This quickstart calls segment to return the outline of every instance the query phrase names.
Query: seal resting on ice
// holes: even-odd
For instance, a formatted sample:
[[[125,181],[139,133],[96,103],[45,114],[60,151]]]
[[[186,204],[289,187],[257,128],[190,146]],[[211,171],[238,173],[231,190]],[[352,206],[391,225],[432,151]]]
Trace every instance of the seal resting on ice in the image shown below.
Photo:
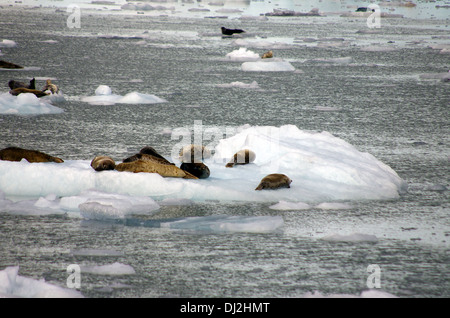
[[[123,160],[123,162],[130,162],[138,160],[143,160],[152,161],[163,164],[174,165],[157,152],[153,147],[147,146],[140,150],[140,152]]]
[[[290,178],[283,174],[270,174],[268,175],[262,179],[260,183],[255,190],[272,189],[286,188],[290,188],[290,184],[292,181]]]
[[[139,159],[131,162],[123,162],[117,165],[115,169],[118,171],[125,171],[137,173],[142,172],[153,173],[157,173],[163,177],[171,177],[191,179],[199,179],[191,174],[171,164],[163,164],[156,162],[148,160],[143,160]]]
[[[226,165],[227,169],[235,166],[236,165],[242,165],[250,163],[254,161],[256,157],[255,153],[251,150],[247,149],[243,149],[234,154],[234,155],[231,159]]]
[[[107,156],[96,156],[91,162],[91,167],[96,171],[114,170],[116,165],[115,166],[115,162],[111,157]]]
[[[46,84],[42,91],[47,91],[47,90],[51,92],[51,94],[55,94],[59,93],[59,87],[52,83],[50,79],[47,79],[46,82]]]
[[[209,177],[210,175],[210,171],[208,167],[203,163],[182,163],[180,167],[180,169],[181,169],[195,176],[200,179],[205,179]]]
[[[228,35],[228,36],[232,35],[236,33],[236,34],[245,33],[245,31],[241,29],[230,29],[223,27],[221,27],[221,31],[223,35]]]
[[[272,50],[265,52],[261,57],[262,59],[269,58],[273,58],[273,51]]]
[[[20,161],[25,158],[29,163],[44,162],[53,162],[60,163],[65,162],[61,158],[55,157],[41,152],[36,150],[30,150],[17,147],[9,147],[4,149],[0,150],[0,160],[13,161]]]
[[[35,82],[35,78],[34,78],[30,80],[29,84],[27,84],[23,82],[12,80],[11,79],[8,83],[8,85],[10,88],[12,90],[16,88],[22,87],[30,89],[36,89]]]
[[[14,96],[17,96],[23,93],[31,93],[38,97],[40,97],[47,96],[48,94],[42,91],[34,89],[30,89],[23,87],[17,87],[19,88],[12,89],[9,93]]]

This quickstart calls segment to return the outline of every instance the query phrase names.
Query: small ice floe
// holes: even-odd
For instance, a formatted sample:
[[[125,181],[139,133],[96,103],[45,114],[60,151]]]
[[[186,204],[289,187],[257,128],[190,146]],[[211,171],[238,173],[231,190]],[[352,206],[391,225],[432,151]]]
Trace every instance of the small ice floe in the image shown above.
[[[350,205],[345,203],[333,202],[323,202],[325,203],[321,203],[315,206],[316,209],[329,210],[335,210],[350,209],[354,208]]]
[[[129,93],[124,96],[113,94],[111,88],[106,85],[99,85],[95,91],[95,96],[90,96],[81,98],[81,101],[86,102],[92,105],[103,105],[126,104],[146,104],[163,103],[167,101],[163,99],[151,94],[145,94],[137,92],[133,92]]]
[[[184,230],[208,232],[221,233],[234,233],[238,232],[243,233],[269,233],[280,229],[284,223],[282,217],[278,216],[232,216],[220,215],[218,216],[194,217],[190,217],[172,221],[161,223],[161,227],[180,230]]]
[[[360,295],[344,294],[323,294],[317,291],[312,292],[314,293],[309,292],[305,293],[302,298],[397,298],[399,297],[384,291],[371,289],[369,290],[363,291]]]
[[[237,81],[226,84],[219,84],[215,85],[218,87],[227,88],[236,88],[253,89],[259,89],[260,87],[256,81],[253,81],[253,82],[249,84]]]
[[[244,62],[241,66],[241,70],[248,72],[294,72],[296,69],[290,62],[279,59],[269,59],[265,60],[251,62]]]
[[[241,62],[248,61],[252,61],[259,60],[260,56],[256,53],[243,47],[242,47],[237,50],[235,50],[227,54],[226,55],[226,59],[230,60],[231,61],[237,61]]]
[[[79,291],[72,289],[62,287],[45,282],[44,279],[38,280],[18,275],[19,270],[19,266],[14,266],[12,267],[7,267],[0,271],[0,298],[16,297],[31,298],[82,298],[83,296]]]
[[[353,58],[349,56],[348,57],[330,58],[321,58],[311,59],[307,61],[310,62],[319,63],[330,64],[348,64],[352,62],[353,62]]]
[[[448,189],[445,185],[439,184],[434,184],[429,186],[425,189],[429,191],[443,192],[448,191]]]
[[[97,257],[114,257],[123,256],[124,254],[123,252],[114,250],[98,249],[79,249],[77,250],[71,250],[71,255],[76,256]]]
[[[51,114],[59,114],[64,112],[64,110],[49,103],[53,101],[51,96],[47,96],[39,99],[36,95],[29,93],[23,93],[16,96],[11,95],[11,94],[7,92],[0,94],[0,114],[30,115]],[[61,101],[61,99],[56,98],[56,101]]]
[[[309,204],[301,202],[295,202],[281,201],[269,207],[270,209],[277,210],[303,210],[310,209],[311,207]]]
[[[80,267],[82,274],[87,273],[101,275],[111,275],[115,276],[122,275],[133,275],[136,273],[133,267],[129,265],[123,264],[118,262],[114,262],[116,263],[105,265],[99,265],[89,266],[85,265]]]
[[[0,47],[9,48],[16,47],[17,45],[17,43],[15,41],[6,39],[3,39],[0,43]]]
[[[374,235],[365,234],[361,233],[354,233],[343,235],[339,234],[335,233],[337,234],[333,234],[327,235],[321,238],[322,240],[334,242],[377,242],[378,238]]]

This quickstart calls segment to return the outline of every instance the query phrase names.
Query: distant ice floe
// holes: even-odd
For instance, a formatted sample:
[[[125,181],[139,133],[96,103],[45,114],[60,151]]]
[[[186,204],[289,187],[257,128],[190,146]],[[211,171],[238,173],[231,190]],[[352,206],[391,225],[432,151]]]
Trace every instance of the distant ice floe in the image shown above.
[[[80,269],[82,273],[89,273],[91,274],[116,276],[123,275],[133,275],[136,273],[133,267],[129,265],[124,264],[117,262],[116,262],[112,264],[102,265],[95,265],[91,266],[85,265],[80,266]]]
[[[259,89],[260,87],[256,81],[254,81],[251,83],[247,84],[239,81],[235,81],[228,84],[219,84],[215,85],[218,87],[227,88],[236,88],[253,89]]]
[[[30,115],[49,114],[59,114],[65,111],[64,110],[51,104],[51,103],[64,101],[64,98],[62,94],[56,94],[40,98],[31,93],[23,93],[17,96],[14,96],[8,92],[0,94],[0,114]]]
[[[443,82],[450,82],[450,71],[448,72],[436,73],[432,73],[422,74],[418,77],[420,77],[420,79],[424,79],[439,80]]]
[[[326,241],[337,242],[377,242],[378,238],[374,235],[367,234],[361,233],[341,234],[333,233],[335,234],[330,234],[323,237],[321,239]]]
[[[297,69],[289,62],[281,59],[277,59],[271,58],[273,59],[266,59],[258,61],[250,62],[244,62],[241,66],[242,70],[248,72],[293,72]]]
[[[260,56],[256,53],[244,47],[242,47],[237,50],[235,50],[225,55],[228,60],[235,61],[243,62],[246,61],[252,61],[259,60]]]
[[[353,62],[353,58],[349,56],[347,57],[329,58],[318,58],[307,60],[307,62],[321,63],[326,64],[349,64]]]
[[[302,298],[398,298],[397,296],[381,290],[370,289],[370,290],[363,291],[360,295],[344,294],[322,294],[322,293],[318,291],[314,291],[313,293],[309,292],[305,293]]]
[[[81,101],[88,103],[92,105],[103,105],[126,104],[146,104],[163,103],[168,101],[151,94],[145,94],[137,92],[133,92],[129,93],[124,96],[113,94],[111,88],[106,85],[99,85],[95,91],[95,96],[82,97]]]
[[[82,298],[83,296],[79,291],[72,289],[62,287],[48,283],[43,280],[38,280],[22,276],[18,274],[19,270],[19,266],[14,266],[8,267],[0,271],[0,298],[16,297],[31,298]]]
[[[312,206],[306,203],[302,202],[293,202],[285,201],[281,200],[280,202],[269,207],[270,209],[277,210],[286,210],[290,211],[295,210],[320,209],[325,210],[333,210],[352,209],[353,207],[349,204],[337,202],[325,202]]]
[[[17,45],[17,43],[15,41],[11,40],[3,39],[0,43],[0,49],[1,47],[5,48],[9,48],[16,47]]]

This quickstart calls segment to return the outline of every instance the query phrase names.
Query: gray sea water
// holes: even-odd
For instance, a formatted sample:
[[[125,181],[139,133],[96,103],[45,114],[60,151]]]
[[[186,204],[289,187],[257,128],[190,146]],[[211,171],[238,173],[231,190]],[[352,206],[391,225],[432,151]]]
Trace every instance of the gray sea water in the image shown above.
[[[353,209],[274,211],[265,203],[236,204],[212,202],[183,206],[163,206],[151,219],[155,221],[168,218],[214,215],[281,215],[284,220],[283,231],[267,234],[182,232],[156,228],[139,221],[96,222],[61,216],[28,216],[0,213],[0,270],[13,265],[20,266],[20,275],[65,287],[68,264],[102,265],[118,262],[132,266],[137,274],[120,276],[83,273],[80,292],[87,297],[302,297],[308,293],[359,295],[367,289],[368,265],[377,264],[381,269],[381,291],[400,297],[449,297],[449,196],[449,147],[450,83],[420,75],[448,72],[450,64],[450,55],[430,47],[450,43],[448,18],[442,18],[442,9],[429,8],[432,14],[382,19],[380,29],[368,29],[364,19],[331,14],[324,17],[290,17],[262,19],[239,19],[239,13],[225,18],[211,10],[201,16],[152,11],[143,13],[106,10],[82,10],[81,28],[68,28],[65,8],[4,6],[0,11],[0,39],[14,40],[19,46],[2,49],[4,59],[30,67],[24,71],[0,71],[1,92],[8,92],[7,83],[11,78],[54,78],[66,97],[61,114],[32,116],[0,115],[0,149],[12,145],[37,149],[68,159],[91,160],[98,152],[124,158],[146,145],[151,145],[167,155],[175,142],[163,130],[192,125],[198,119],[208,126],[275,125],[293,124],[304,130],[327,131],[374,156],[394,169],[408,183],[408,191],[397,200],[352,202]],[[219,32],[222,25],[248,31],[239,40],[274,42],[272,47],[247,47],[260,54],[269,49],[303,72],[242,72],[239,63],[225,61],[226,54],[240,47],[232,43],[237,38],[223,38]],[[134,91],[155,94],[169,102],[150,106],[120,104],[97,107],[79,101],[82,96],[90,95],[103,83],[122,95]],[[337,228],[351,228],[360,233],[376,233],[377,242],[329,242],[313,237],[325,225]],[[216,86],[235,81],[249,83],[256,81],[262,89],[224,89]],[[351,58],[351,63],[320,63],[311,59]],[[72,252],[87,249],[105,252],[99,256]],[[392,49],[364,51],[363,46]],[[273,9],[267,2],[265,12]]]

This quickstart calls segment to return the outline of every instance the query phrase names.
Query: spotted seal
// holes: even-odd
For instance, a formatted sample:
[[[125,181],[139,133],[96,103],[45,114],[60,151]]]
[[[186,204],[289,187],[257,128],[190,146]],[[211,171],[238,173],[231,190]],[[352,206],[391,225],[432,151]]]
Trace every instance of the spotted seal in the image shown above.
[[[226,165],[227,169],[235,166],[236,165],[242,165],[254,162],[256,155],[252,150],[247,149],[243,149],[234,154],[234,155],[231,159]]]
[[[114,170],[116,165],[114,160],[111,157],[107,156],[96,156],[91,162],[91,166],[95,171]]]

